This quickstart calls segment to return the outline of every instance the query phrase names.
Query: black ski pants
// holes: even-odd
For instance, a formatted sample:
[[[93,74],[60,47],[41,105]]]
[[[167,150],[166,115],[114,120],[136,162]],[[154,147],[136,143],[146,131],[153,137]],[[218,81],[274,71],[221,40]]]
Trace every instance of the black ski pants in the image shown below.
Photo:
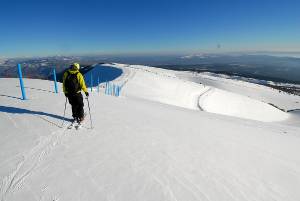
[[[84,108],[83,110],[84,105],[83,101],[83,97],[81,93],[78,93],[74,94],[69,94],[68,97],[69,103],[71,104],[72,108],[72,115],[74,119],[83,118],[84,116]]]

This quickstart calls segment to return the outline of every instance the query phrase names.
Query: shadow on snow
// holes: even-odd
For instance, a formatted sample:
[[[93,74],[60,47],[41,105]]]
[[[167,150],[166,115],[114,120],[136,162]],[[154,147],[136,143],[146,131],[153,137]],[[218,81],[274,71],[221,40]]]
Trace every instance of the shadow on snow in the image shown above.
[[[0,112],[2,112],[14,114],[29,114],[36,115],[40,118],[48,122],[57,126],[54,122],[52,122],[42,116],[45,116],[53,118],[60,120],[70,121],[71,122],[73,120],[69,118],[65,118],[62,116],[57,115],[39,111],[34,111],[26,109],[19,108],[7,106],[1,106],[0,104]]]
[[[0,95],[2,97],[10,98],[22,100],[21,98],[13,96],[1,94]]]
[[[92,87],[90,86],[96,87],[98,83],[98,77],[99,79],[99,83],[102,83],[115,80],[117,78],[122,75],[123,71],[121,69],[113,67],[100,65],[96,65],[93,69],[89,71],[84,74],[85,80],[88,87]],[[93,84],[91,81],[91,76],[93,80]]]

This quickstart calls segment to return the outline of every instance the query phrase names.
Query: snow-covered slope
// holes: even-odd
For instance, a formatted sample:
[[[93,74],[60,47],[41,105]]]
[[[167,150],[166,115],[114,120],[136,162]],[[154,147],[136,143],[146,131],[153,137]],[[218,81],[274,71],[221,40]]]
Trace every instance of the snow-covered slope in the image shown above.
[[[106,64],[103,66],[109,66],[123,69],[130,78],[128,79],[122,91],[123,96],[134,98],[141,98],[145,99],[196,110],[203,110],[209,112],[225,115],[254,120],[268,122],[287,120],[290,116],[288,113],[282,111],[268,103],[262,101],[254,97],[250,97],[243,95],[237,91],[234,93],[227,90],[222,90],[213,85],[205,85],[192,82],[180,78],[182,76],[177,77],[178,72],[150,67],[134,65],[112,64]],[[245,85],[240,85],[240,91],[247,90],[249,86]],[[218,79],[214,81],[218,84]],[[255,87],[259,88],[259,84]],[[275,97],[273,92],[273,97]]]
[[[122,94],[127,97],[136,97],[168,104],[187,108],[192,109],[198,109],[198,97],[207,89],[202,85],[197,84],[189,82],[184,82],[173,77],[171,77],[161,74],[156,74],[141,70],[135,70],[135,74],[133,78],[129,80],[122,90]]]
[[[29,100],[23,101],[19,99],[20,93],[17,79],[0,79],[0,200],[75,200],[114,200],[118,201],[163,200],[208,200],[212,201],[229,200],[275,200],[296,201],[300,199],[300,193],[298,189],[300,185],[300,128],[279,123],[266,123],[209,113],[196,110],[195,105],[199,91],[205,93],[206,87],[178,79],[172,72],[149,68],[133,66],[124,67],[126,71],[118,81],[120,83],[126,82],[120,98],[91,92],[90,100],[94,129],[89,129],[89,119],[87,119],[83,129],[78,131],[66,129],[67,122],[61,129],[65,99],[63,93],[57,94],[52,93],[53,83],[48,81],[24,79]],[[67,109],[67,117],[70,118],[70,105]],[[146,83],[153,83],[154,89],[150,88]],[[187,99],[182,97],[187,90]],[[87,112],[87,105],[85,100],[85,109]],[[172,92],[165,92],[168,88]]]
[[[271,103],[284,110],[287,111],[289,110],[300,109],[300,96],[292,95],[288,94],[272,88],[254,83],[250,83],[242,80],[230,79],[230,76],[220,75],[216,76],[216,74],[210,73],[204,73],[178,72],[177,75],[178,77],[198,83],[202,83],[202,84],[211,86],[216,88],[246,96],[266,103]]]
[[[214,88],[212,88],[200,97],[199,101],[199,105],[206,111],[214,113],[221,114],[238,117],[268,122],[276,121],[280,121],[287,120],[289,116],[289,114],[278,109],[273,106],[251,98],[227,91]]]

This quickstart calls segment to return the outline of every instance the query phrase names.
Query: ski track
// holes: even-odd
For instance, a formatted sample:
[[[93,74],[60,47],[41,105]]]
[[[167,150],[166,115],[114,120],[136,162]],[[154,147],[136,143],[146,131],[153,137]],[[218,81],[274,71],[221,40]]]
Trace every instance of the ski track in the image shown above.
[[[170,153],[159,153],[164,155],[165,160],[171,160],[173,165],[167,167],[167,171],[163,174],[157,171],[162,164],[160,162],[151,161],[151,157],[146,150],[143,154],[143,164],[138,164],[141,159],[134,152],[129,154],[135,171],[141,171],[149,175],[156,184],[160,186],[165,196],[165,200],[172,200],[177,201],[182,200],[180,195],[187,194],[190,196],[190,200],[199,200],[208,201],[215,200],[207,195],[205,189],[201,189],[203,184],[207,184],[207,190],[214,186],[218,186],[217,190],[222,191],[224,200],[264,200],[267,198],[273,200],[292,200],[288,195],[284,194],[273,184],[269,182],[261,180],[256,173],[250,173],[252,180],[247,180],[244,175],[237,175],[234,169],[224,169],[222,173],[211,162],[203,160],[204,165],[200,164],[202,168],[197,170],[197,173],[203,181],[198,184],[188,173],[189,166],[184,164]],[[31,149],[27,154],[23,155],[23,159],[11,173],[3,179],[0,188],[0,200],[3,201],[11,194],[24,187],[30,188],[24,185],[26,180],[47,157],[60,142],[65,135],[68,129],[63,128],[63,130],[56,130],[46,137],[40,137],[38,144]],[[270,151],[262,149],[261,147],[247,144],[249,151],[265,158],[270,158],[286,168],[296,176],[300,172],[296,168],[296,164]],[[180,79],[170,75],[139,68],[132,66],[124,66],[121,68],[126,69],[122,79],[118,79],[117,82],[121,83],[122,87],[136,75],[136,71],[143,71],[152,73],[158,76],[162,76],[171,77],[175,79]],[[202,101],[214,91],[214,87],[205,86],[204,89],[197,98],[197,105],[200,110],[204,111],[201,105]],[[94,178],[88,174],[97,191],[102,192],[104,186],[100,186]],[[186,147],[185,148],[190,152],[189,156],[193,158],[202,157],[198,153],[194,153]],[[255,193],[255,189],[250,189],[250,187],[255,185],[260,187],[261,194]],[[88,169],[88,173],[93,171],[103,160]],[[229,142],[240,143],[240,140],[232,137]],[[108,193],[108,200],[115,200],[115,196]],[[36,115],[39,118],[53,125],[57,126],[56,124]],[[8,115],[7,115],[17,129],[17,123]],[[213,149],[212,147],[205,145],[200,149]],[[59,196],[53,196],[52,200],[59,200]],[[143,165],[151,167],[150,169],[143,169]],[[228,137],[221,137],[225,141],[229,141]],[[91,106],[96,108],[96,104],[94,101]],[[230,175],[230,179],[227,178],[223,175]],[[89,118],[84,122],[87,127],[87,121]],[[89,128],[83,126],[84,129],[91,129]],[[75,176],[78,173],[74,172]],[[177,189],[179,188],[181,193]]]
[[[121,76],[121,77],[117,79],[117,81],[122,83],[121,87],[122,87],[127,84],[127,82],[133,79],[138,71],[143,72],[154,74],[154,76],[170,78],[180,80],[183,82],[189,82],[191,81],[187,81],[180,78],[168,71],[164,72],[156,71],[148,69],[142,68],[140,66],[130,65],[123,65],[121,66],[117,66],[117,68],[121,68],[125,74]],[[205,111],[204,110],[199,103],[201,97],[213,88],[208,86],[203,85],[203,92],[201,89],[200,95],[196,95],[198,96],[192,99],[195,99],[195,109],[200,109],[201,111]]]
[[[249,189],[252,183],[245,182],[241,174],[239,178],[232,170],[226,170],[233,178],[229,180],[217,171],[213,171],[214,174],[212,174],[210,169],[206,171],[211,173],[207,175],[214,181],[216,186],[222,187],[222,191],[228,196],[230,200],[234,200],[238,201],[242,199],[245,200],[263,200],[267,197],[273,200],[290,200],[287,195],[281,194],[283,193],[270,183],[263,183],[263,181],[254,174],[252,174],[252,182],[256,184],[256,186],[261,186],[264,195],[259,195],[252,192],[252,196],[249,197],[249,193],[251,194],[251,189],[246,191],[242,189]],[[172,167],[175,172],[174,174],[158,175],[149,173],[152,177],[164,190],[169,196],[170,200],[180,200],[172,189],[172,184],[181,186],[181,189],[185,189],[191,193],[196,200],[205,200],[210,201],[209,197],[202,192],[200,187],[186,177],[184,172],[180,168]],[[263,150],[259,147],[253,147],[253,151],[256,152],[258,150],[262,152],[264,157],[269,157],[278,161],[282,166],[286,166],[290,171],[297,175],[298,171],[292,167],[296,165],[284,159],[279,156],[274,155],[274,153]],[[204,90],[198,97],[197,105],[200,110],[204,111],[201,105],[202,101],[214,91],[214,87],[210,87],[206,86]],[[172,77],[171,76],[143,69],[137,69],[133,67],[127,67],[141,71],[149,72],[155,74],[158,76]],[[202,175],[203,179],[204,178],[208,177],[202,174]],[[237,189],[237,191],[232,191],[232,189]],[[288,163],[289,165],[285,164]]]
[[[202,102],[203,98],[204,98],[209,95],[209,93],[214,89],[212,87],[208,87],[208,89],[201,94],[198,98],[198,103],[197,104],[198,108],[202,111],[204,111],[203,107],[202,106]]]
[[[11,114],[5,113],[4,113],[12,123],[16,129],[19,129],[19,127],[16,122],[10,115]]]
[[[27,154],[23,155],[23,159],[17,166],[9,175],[5,177],[1,183],[0,190],[0,195],[1,201],[4,201],[8,195],[13,193],[17,190],[22,188],[26,179],[30,176],[39,165],[49,155],[56,145],[58,145],[66,130],[65,128],[63,131],[59,130],[55,131],[47,137],[40,137],[39,143],[30,150]]]
[[[196,74],[190,74],[178,73],[178,76],[192,81],[198,83],[209,82],[206,84],[211,85],[211,83],[219,83],[218,86],[214,86],[216,87],[226,91],[229,91],[233,93],[237,93],[236,92],[235,90],[228,90],[229,86],[240,88],[243,87],[247,87],[248,89],[252,89],[254,90],[258,88],[263,90],[268,93],[275,93],[275,92],[279,93],[280,90],[274,89],[274,88],[259,84],[245,81],[246,80],[237,80],[229,78],[219,77],[213,77],[213,75],[200,74],[194,75]],[[247,96],[251,98],[259,100],[263,102],[268,103],[271,101],[265,97],[257,97],[250,94],[245,93],[244,96]],[[289,110],[292,108],[281,104],[278,102],[274,105],[276,105],[285,110]],[[221,87],[223,83],[225,87]],[[286,94],[288,93],[284,92],[282,93]],[[195,78],[196,80],[192,79]]]
[[[210,201],[209,197],[203,192],[200,189],[197,185],[186,177],[184,171],[183,171],[175,166],[170,166],[165,174],[162,175],[151,172],[147,169],[143,169],[143,167],[135,167],[136,171],[142,171],[147,173],[158,184],[159,184],[169,199],[167,200],[182,200],[176,196],[176,190],[172,190],[172,186],[178,186],[183,190],[190,193],[189,195],[193,197],[193,200],[197,200]],[[161,164],[156,162],[156,163],[150,160],[150,159],[147,154],[142,155],[146,160],[144,165],[147,166],[152,166],[153,169],[160,168]],[[175,158],[168,154],[166,154],[167,160],[173,160],[174,162],[178,162]],[[134,161],[139,161],[139,159],[130,154],[131,159]]]
[[[175,161],[177,165],[172,167],[174,172],[173,174],[168,173],[171,175],[174,175],[174,177],[181,185],[187,189],[198,199],[195,200],[204,200],[209,201],[211,200],[208,195],[207,195],[202,191],[200,186],[199,186],[188,178],[184,169],[180,163],[177,159],[168,154],[171,159]],[[202,171],[198,172],[197,173],[201,175],[202,178],[206,178],[208,176]],[[231,199],[235,198],[232,195]],[[220,183],[221,185],[223,184],[221,183]],[[181,168],[178,167],[180,166]],[[193,155],[192,153],[191,155]],[[208,170],[207,172],[209,172]],[[176,176],[177,175],[179,176]],[[192,190],[193,189],[195,190]]]

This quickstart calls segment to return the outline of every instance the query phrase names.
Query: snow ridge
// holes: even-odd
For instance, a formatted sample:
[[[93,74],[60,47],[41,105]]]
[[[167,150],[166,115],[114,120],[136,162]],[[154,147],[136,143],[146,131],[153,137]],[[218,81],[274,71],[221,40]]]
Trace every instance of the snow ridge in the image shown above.
[[[122,96],[140,98],[190,109],[203,111],[253,120],[266,122],[283,121],[287,120],[290,116],[289,114],[280,110],[261,100],[257,100],[251,97],[244,96],[239,94],[219,89],[214,86],[205,85],[187,81],[176,76],[176,71],[167,70],[144,66],[119,64],[113,63],[115,64],[104,64],[115,67],[120,68],[126,73],[126,85],[122,90]],[[239,85],[239,81],[231,81],[235,85],[247,87],[248,86],[243,83]],[[261,86],[252,84],[249,86],[258,90]],[[207,79],[218,81],[218,78],[212,78],[208,77]],[[219,82],[225,82],[221,77]],[[129,78],[130,73],[132,76]]]

